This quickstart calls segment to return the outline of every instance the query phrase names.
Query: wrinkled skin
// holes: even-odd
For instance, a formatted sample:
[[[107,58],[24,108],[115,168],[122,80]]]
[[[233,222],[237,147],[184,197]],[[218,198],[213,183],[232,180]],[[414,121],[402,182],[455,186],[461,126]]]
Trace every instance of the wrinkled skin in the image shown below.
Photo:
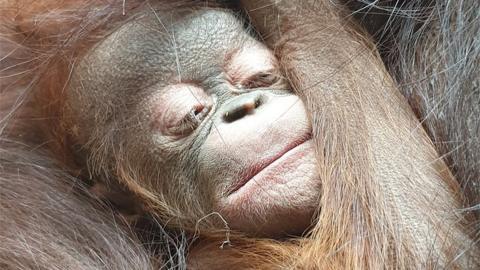
[[[110,167],[125,166],[146,176],[135,180],[137,184],[180,212],[189,213],[194,205],[196,211],[179,221],[193,224],[203,216],[212,212],[219,212],[231,228],[250,233],[273,236],[303,232],[309,224],[316,206],[320,180],[315,170],[310,125],[302,102],[289,91],[271,51],[250,35],[238,19],[226,11],[214,10],[200,10],[165,25],[151,13],[124,25],[113,33],[87,54],[74,69],[67,96],[70,112],[74,119],[72,127],[79,144],[87,146],[87,156],[93,156],[93,160],[116,160],[117,164],[108,163]],[[104,141],[110,141],[111,146],[106,149]]]

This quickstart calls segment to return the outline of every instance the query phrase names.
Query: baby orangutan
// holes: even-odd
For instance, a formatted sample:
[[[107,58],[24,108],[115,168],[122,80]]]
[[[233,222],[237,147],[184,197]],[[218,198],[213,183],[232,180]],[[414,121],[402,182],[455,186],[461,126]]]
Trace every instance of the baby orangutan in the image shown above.
[[[25,91],[26,95],[3,95],[0,105],[12,108],[6,112],[0,107],[6,131],[0,139],[0,209],[6,218],[0,222],[0,238],[6,239],[0,253],[0,268],[87,269],[156,269],[160,268],[203,269],[381,269],[475,268],[478,264],[478,250],[468,226],[468,216],[460,213],[463,198],[457,183],[388,73],[369,37],[337,1],[242,1],[238,2],[265,43],[260,42],[244,20],[229,10],[207,6],[203,1],[61,1],[45,0],[13,8],[0,9],[0,13],[14,12],[11,21],[1,19],[3,24],[10,24],[17,47],[5,58],[15,78],[24,74],[28,78],[10,84]]]
[[[65,120],[72,139],[83,151],[79,159],[86,160],[95,182],[123,184],[160,213],[170,226],[193,227],[204,216],[217,211],[231,228],[252,234],[271,236],[302,233],[309,225],[318,202],[319,180],[316,170],[311,139],[311,128],[302,101],[290,92],[272,52],[251,35],[240,20],[229,12],[212,9],[180,15],[172,22],[161,21],[159,14],[150,12],[122,26],[86,54],[77,64],[72,73],[70,83],[66,91]]]

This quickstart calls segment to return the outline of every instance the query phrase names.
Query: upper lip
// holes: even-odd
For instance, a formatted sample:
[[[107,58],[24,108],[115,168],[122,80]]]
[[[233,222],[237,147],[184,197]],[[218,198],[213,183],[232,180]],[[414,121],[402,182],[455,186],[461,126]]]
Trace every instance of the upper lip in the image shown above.
[[[276,154],[270,157],[263,159],[259,162],[257,162],[247,168],[244,173],[242,173],[238,181],[234,185],[228,195],[230,195],[238,190],[242,187],[248,182],[256,175],[275,161],[279,159],[288,152],[293,149],[311,139],[311,133],[307,133],[299,138],[285,145],[283,149]]]

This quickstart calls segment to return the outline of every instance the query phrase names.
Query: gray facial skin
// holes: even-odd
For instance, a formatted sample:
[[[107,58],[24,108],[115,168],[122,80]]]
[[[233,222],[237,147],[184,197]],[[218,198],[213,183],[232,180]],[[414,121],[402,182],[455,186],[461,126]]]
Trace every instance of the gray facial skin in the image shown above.
[[[289,91],[279,72],[273,53],[249,34],[240,20],[230,13],[220,10],[197,10],[184,15],[163,15],[148,12],[118,29],[86,54],[74,70],[67,94],[68,105],[75,123],[73,129],[78,142],[86,151],[91,175],[110,183],[115,179],[135,192],[157,202],[162,216],[173,226],[194,226],[200,218],[217,211],[227,222],[230,228],[257,235],[275,236],[303,232],[310,222],[318,200],[319,184],[310,136],[311,127],[301,101]],[[174,16],[175,22],[166,19]]]

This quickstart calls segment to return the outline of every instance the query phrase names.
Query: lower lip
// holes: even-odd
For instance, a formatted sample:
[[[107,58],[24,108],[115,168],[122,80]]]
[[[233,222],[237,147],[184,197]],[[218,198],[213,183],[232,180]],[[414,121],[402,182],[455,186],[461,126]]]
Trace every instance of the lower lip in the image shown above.
[[[244,197],[248,197],[251,192],[258,188],[268,189],[268,186],[288,181],[289,180],[282,177],[284,171],[288,171],[290,169],[294,170],[296,168],[289,168],[295,166],[297,162],[301,159],[306,155],[308,150],[310,150],[309,146],[309,142],[311,142],[311,139],[309,139],[295,147],[286,152],[281,157],[274,161],[255,175],[250,179],[242,186],[232,193],[227,197],[229,201],[234,200],[240,199]]]

